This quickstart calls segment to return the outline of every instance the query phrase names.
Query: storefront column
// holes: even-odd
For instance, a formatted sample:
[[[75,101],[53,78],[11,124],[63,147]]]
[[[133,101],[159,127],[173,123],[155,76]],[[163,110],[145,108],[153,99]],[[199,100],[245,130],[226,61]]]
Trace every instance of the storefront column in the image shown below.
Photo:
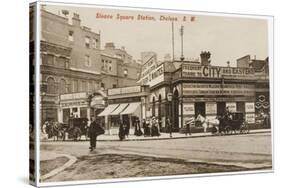
[[[78,107],[77,110],[78,117],[79,119],[81,115],[80,112],[80,107]]]
[[[63,122],[63,112],[62,108],[58,107],[57,110],[58,118],[58,122]]]
[[[106,127],[105,133],[109,135],[110,135],[110,128],[108,118],[108,116],[103,117],[105,118],[105,129]]]
[[[87,110],[87,119],[90,120],[91,120],[90,111],[90,107],[88,107]]]

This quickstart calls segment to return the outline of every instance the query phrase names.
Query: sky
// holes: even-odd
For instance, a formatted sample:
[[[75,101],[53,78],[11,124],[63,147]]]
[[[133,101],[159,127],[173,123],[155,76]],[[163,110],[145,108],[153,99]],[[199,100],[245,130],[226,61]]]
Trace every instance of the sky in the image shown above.
[[[103,49],[105,42],[113,42],[118,49],[124,46],[127,52],[132,55],[135,60],[140,59],[140,53],[146,51],[153,51],[157,53],[158,60],[163,60],[163,58],[168,52],[172,57],[172,22],[168,20],[164,21],[160,21],[160,16],[171,17],[176,17],[178,21],[174,21],[174,40],[175,58],[180,57],[181,53],[181,48],[180,27],[184,25],[183,46],[183,52],[185,59],[199,59],[201,51],[211,51],[211,65],[226,66],[226,62],[229,61],[231,66],[236,66],[236,59],[249,54],[251,58],[264,59],[268,56],[268,29],[267,20],[259,18],[233,17],[229,16],[198,15],[195,13],[188,12],[184,14],[181,13],[177,14],[165,11],[137,10],[116,9],[106,8],[87,7],[48,5],[44,7],[46,10],[62,16],[61,10],[67,10],[71,13],[69,15],[71,18],[74,12],[80,14],[81,25],[89,27],[95,32],[101,32],[101,45]],[[146,16],[154,17],[156,20],[150,20],[142,21],[135,18],[140,14]],[[134,16],[134,20],[123,20],[121,21],[117,19],[117,14],[124,16]],[[106,19],[96,18],[97,13],[105,15],[112,15],[114,19]],[[195,21],[191,22],[190,18],[195,15]],[[185,15],[187,21],[182,21]]]

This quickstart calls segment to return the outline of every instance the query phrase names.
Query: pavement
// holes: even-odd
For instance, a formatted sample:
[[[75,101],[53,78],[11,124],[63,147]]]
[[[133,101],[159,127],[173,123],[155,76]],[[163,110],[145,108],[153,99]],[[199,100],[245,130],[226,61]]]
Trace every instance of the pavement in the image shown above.
[[[210,136],[218,136],[218,134],[212,134],[211,132],[203,133],[193,133],[190,135],[188,134],[186,135],[182,133],[174,132],[176,133],[172,133],[172,137],[171,138],[169,133],[161,133],[161,135],[157,137],[157,136],[152,137],[150,136],[136,136],[132,134],[131,134],[122,141],[137,141],[156,140],[176,139],[187,138],[205,137]],[[114,134],[104,134],[99,136],[98,136],[97,140],[100,141],[120,141],[118,135]],[[251,131],[247,134],[266,133],[272,132],[271,131],[271,129],[256,129],[254,130],[249,130]],[[84,135],[79,141],[87,141],[87,140]],[[46,142],[53,141],[53,138],[46,140],[42,140],[42,142]],[[71,139],[67,140],[65,141],[74,141]],[[229,135],[225,135],[223,136],[227,136]]]

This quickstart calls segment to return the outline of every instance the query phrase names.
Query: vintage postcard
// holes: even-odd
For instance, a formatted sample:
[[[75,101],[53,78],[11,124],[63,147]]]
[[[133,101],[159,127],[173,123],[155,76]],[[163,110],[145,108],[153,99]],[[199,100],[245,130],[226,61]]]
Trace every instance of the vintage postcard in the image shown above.
[[[272,95],[271,88],[273,60],[272,55],[272,31],[273,17],[267,16],[224,14],[190,11],[75,4],[63,4],[47,2],[40,2],[30,5],[30,105],[32,109],[30,119],[30,181],[39,186],[124,181],[161,178],[219,175],[223,174],[269,172],[273,172],[272,143]]]

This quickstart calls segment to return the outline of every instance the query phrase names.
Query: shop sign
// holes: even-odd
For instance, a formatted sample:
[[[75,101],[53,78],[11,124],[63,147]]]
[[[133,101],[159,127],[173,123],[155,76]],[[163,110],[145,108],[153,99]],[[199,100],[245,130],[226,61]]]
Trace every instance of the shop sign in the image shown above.
[[[136,93],[141,92],[141,86],[132,86],[130,87],[118,88],[108,89],[108,95],[118,95],[125,94]]]
[[[255,86],[250,84],[217,84],[193,83],[186,83],[184,84],[183,85],[183,95],[237,95],[250,96],[254,96],[255,94]]]
[[[253,113],[249,113],[251,114],[246,114],[245,117],[245,119],[247,123],[252,123],[250,124],[255,123],[255,114]]]
[[[66,94],[60,95],[60,99],[63,100],[71,100],[76,99],[87,98],[87,93],[83,92],[85,93],[76,93]]]
[[[65,107],[69,107],[73,106],[76,107],[88,105],[88,103],[84,101],[79,101],[77,102],[73,102],[65,103],[61,103],[61,107],[64,108]]]
[[[248,113],[254,113],[255,111],[255,106],[254,102],[249,102],[251,103],[248,102],[246,103],[245,104],[245,112]]]
[[[93,98],[91,104],[91,106],[104,106],[105,105],[105,101],[104,101],[102,96],[96,96],[94,97]]]
[[[151,70],[147,73],[146,74],[142,74],[142,78],[138,82],[142,84],[140,85],[149,85],[151,87],[163,81],[164,81],[164,64],[161,64],[161,65],[152,70]]]
[[[248,68],[232,67],[228,67],[210,66],[206,66],[190,64],[183,64],[182,67],[182,76],[185,77],[192,77],[211,78],[223,78],[221,77],[230,78],[239,78],[243,79],[248,78],[254,78],[254,73],[255,73],[253,68]]]
[[[226,107],[228,107],[230,112],[236,112],[236,103],[234,102],[230,102],[232,103],[226,103]]]
[[[215,103],[206,103],[206,114],[217,114],[217,104]]]
[[[187,104],[183,104],[183,115],[194,115],[195,114],[194,103],[191,103]]]

